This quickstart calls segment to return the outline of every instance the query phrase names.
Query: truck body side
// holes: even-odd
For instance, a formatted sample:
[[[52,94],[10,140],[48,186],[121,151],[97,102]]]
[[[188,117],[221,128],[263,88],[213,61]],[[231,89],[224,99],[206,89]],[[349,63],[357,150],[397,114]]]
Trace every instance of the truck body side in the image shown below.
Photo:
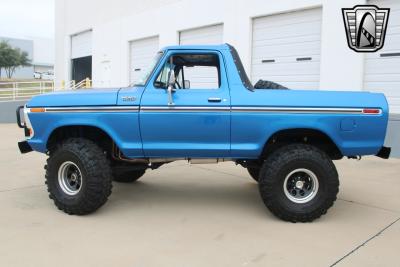
[[[44,152],[48,151],[48,140],[56,130],[62,127],[79,126],[95,127],[106,133],[127,158],[211,158],[256,159],[261,156],[268,142],[278,133],[292,131],[313,131],[325,136],[332,141],[343,156],[376,155],[383,146],[388,118],[388,105],[383,94],[363,92],[345,92],[297,90],[247,90],[239,59],[233,58],[230,45],[221,46],[205,46],[169,47],[163,50],[163,55],[144,86],[110,90],[89,90],[77,93],[61,93],[33,98],[27,105],[30,110],[27,115],[34,131],[33,136],[27,141],[34,151]],[[172,107],[168,105],[166,90],[154,88],[154,81],[168,58],[175,53],[214,53],[219,56],[221,86],[216,90],[178,90],[173,94],[176,104]],[[213,103],[206,100],[213,97],[224,99],[219,103]]]
[[[346,156],[353,158],[365,155],[375,155],[388,159],[391,149],[383,147],[388,119],[388,105],[384,94],[360,92],[254,89],[249,80],[234,47],[227,45],[215,46],[195,46],[169,47],[160,52],[150,74],[138,85],[125,88],[63,92],[37,96],[16,111],[18,124],[24,130],[28,140],[19,143],[20,152],[24,153],[34,150],[48,154],[45,179],[49,196],[58,208],[69,214],[83,215],[95,211],[105,203],[111,193],[112,182],[132,183],[142,177],[149,168],[156,169],[162,165],[180,159],[187,159],[194,163],[215,163],[225,159],[234,161],[247,169],[250,175],[258,184],[261,197],[267,208],[278,217],[286,221],[297,222],[310,222],[326,213],[336,200],[339,189],[339,176],[333,161]],[[215,78],[211,84],[202,71],[193,76],[185,68],[212,68]],[[190,86],[188,76],[202,79],[199,88]],[[22,124],[19,111],[23,109],[25,120]]]

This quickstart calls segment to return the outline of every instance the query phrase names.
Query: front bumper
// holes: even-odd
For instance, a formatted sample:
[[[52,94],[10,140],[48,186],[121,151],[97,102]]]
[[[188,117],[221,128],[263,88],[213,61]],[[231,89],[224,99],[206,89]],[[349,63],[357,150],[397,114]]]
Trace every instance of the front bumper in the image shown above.
[[[23,154],[33,151],[33,150],[27,141],[20,141],[22,142],[18,142],[18,146],[21,153]]]
[[[18,127],[25,129],[24,130],[25,137],[31,137],[31,131],[28,127],[30,124],[27,120],[26,116],[23,117],[23,121],[21,117],[21,110],[23,110],[25,115],[25,113],[24,106],[19,106],[16,111],[16,115],[17,123]],[[18,146],[21,153],[27,153],[33,151],[32,147],[31,147],[27,141],[20,141],[22,142],[18,142]]]
[[[25,123],[23,123],[23,121],[21,119],[21,110],[25,109],[24,108],[24,106],[19,106],[16,111],[16,114],[17,124],[19,128],[26,128]]]

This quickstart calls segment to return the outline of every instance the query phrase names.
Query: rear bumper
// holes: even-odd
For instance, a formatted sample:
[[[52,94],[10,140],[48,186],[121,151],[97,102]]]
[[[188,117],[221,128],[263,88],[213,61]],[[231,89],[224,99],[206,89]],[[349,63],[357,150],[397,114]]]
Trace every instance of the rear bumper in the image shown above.
[[[33,151],[33,150],[27,141],[21,141],[23,142],[18,142],[18,146],[21,153],[23,154]]]
[[[389,147],[385,147],[383,146],[376,155],[376,156],[384,159],[388,159],[390,155],[391,151],[391,148]]]

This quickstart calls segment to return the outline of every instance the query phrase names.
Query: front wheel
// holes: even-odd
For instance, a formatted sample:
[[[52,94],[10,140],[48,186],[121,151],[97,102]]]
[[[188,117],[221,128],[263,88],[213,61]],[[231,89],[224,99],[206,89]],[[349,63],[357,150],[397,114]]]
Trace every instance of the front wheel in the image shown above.
[[[50,197],[58,208],[69,214],[73,214],[82,215],[90,213],[98,209],[107,201],[108,197],[111,193],[112,181],[112,175],[110,165],[106,157],[101,148],[91,141],[80,138],[71,138],[62,143],[58,148],[51,152],[46,167],[46,183]]]
[[[262,167],[259,179],[259,187],[261,196],[265,204],[270,211],[278,217],[286,221],[297,222],[308,222],[320,217],[332,206],[336,198],[339,188],[338,174],[332,160],[322,151],[314,146],[302,144],[295,144],[285,146],[277,150],[267,158]]]

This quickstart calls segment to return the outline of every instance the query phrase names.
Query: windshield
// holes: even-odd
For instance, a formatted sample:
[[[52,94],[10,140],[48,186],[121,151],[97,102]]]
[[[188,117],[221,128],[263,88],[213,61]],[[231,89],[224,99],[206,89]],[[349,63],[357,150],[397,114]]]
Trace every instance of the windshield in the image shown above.
[[[159,51],[153,59],[150,65],[149,66],[143,73],[139,79],[132,84],[135,86],[144,86],[149,78],[154,69],[161,58],[163,54],[163,51]]]

